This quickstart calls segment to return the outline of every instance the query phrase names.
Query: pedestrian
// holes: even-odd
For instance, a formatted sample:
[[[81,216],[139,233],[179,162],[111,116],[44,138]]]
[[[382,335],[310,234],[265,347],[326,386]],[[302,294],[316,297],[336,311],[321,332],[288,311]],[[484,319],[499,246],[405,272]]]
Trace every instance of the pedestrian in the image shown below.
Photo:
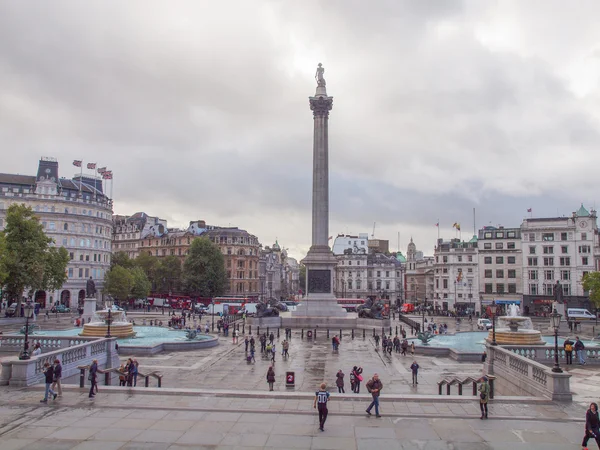
[[[401,344],[401,355],[406,356],[406,352],[408,348],[408,341],[405,339],[404,338]]]
[[[271,332],[269,336],[269,340],[272,345],[274,341],[274,339],[275,337],[273,333]]]
[[[336,385],[338,388],[338,392],[341,393],[345,393],[344,386],[344,378],[345,374],[343,373],[342,369],[339,369],[338,373],[336,375]]]
[[[410,367],[412,374],[412,383],[413,385],[418,384],[418,371],[420,367],[416,361],[413,361],[412,365]]]
[[[137,385],[138,369],[139,365],[136,359],[133,359],[133,387],[136,387]]]
[[[47,403],[49,393],[53,395],[53,399],[56,399],[57,395],[52,389],[51,386],[53,382],[54,378],[54,367],[47,362],[43,364],[44,366],[43,372],[45,376],[45,392],[44,399],[39,401],[43,403]]]
[[[383,387],[383,385],[379,378],[377,373],[375,373],[372,378],[366,384],[366,388],[371,394],[373,399],[366,411],[367,415],[371,416],[371,409],[375,406],[376,417],[379,418],[382,416],[379,413],[379,400],[380,392]]]
[[[249,345],[250,342],[248,336],[246,336],[244,341],[245,345],[245,351],[247,354]]]
[[[322,383],[320,386],[320,390],[315,393],[315,397],[313,405],[314,408],[318,408],[319,418],[319,430],[323,432],[324,430],[324,425],[328,414],[327,403],[329,399],[330,395],[326,390],[326,384]]]
[[[355,392],[355,379],[354,370],[351,370],[349,375],[351,386],[351,391],[354,392]]]
[[[380,347],[379,346],[380,336],[376,334],[375,336],[375,340],[376,348]]]
[[[34,349],[32,353],[32,356],[37,356],[41,355],[42,351],[40,343],[36,343],[34,346]]]
[[[485,363],[487,358],[487,354],[486,351],[484,351],[481,358],[482,363]]]
[[[598,405],[595,403],[591,403],[589,408],[586,413],[585,434],[582,443],[582,449],[587,450],[587,443],[590,438],[596,439],[595,440],[600,449],[600,419],[598,409]]]
[[[572,365],[573,347],[574,343],[568,337],[564,342],[563,346],[565,353],[566,365]]]
[[[51,388],[54,392],[57,387],[57,392],[59,397],[62,397],[62,388],[61,384],[62,372],[62,366],[59,359],[54,359],[54,363],[53,384]]]
[[[282,345],[283,351],[283,356],[286,358],[290,357],[289,356],[289,342],[286,340],[284,340]]]
[[[414,341],[412,341],[410,346],[411,348],[411,356],[414,356],[415,352],[415,346]]]
[[[276,344],[273,342],[271,346],[271,360],[274,364],[275,361],[276,349]]]
[[[480,405],[481,415],[480,419],[488,419],[488,403],[490,390],[490,386],[488,382],[488,379],[485,375],[482,379],[482,382],[479,388],[480,396]]]
[[[97,383],[98,363],[97,359],[93,359],[91,366],[90,364],[88,379],[91,383],[89,394],[89,398],[94,398],[95,394],[98,392]]]
[[[584,365],[586,364],[585,357],[585,347],[583,343],[579,338],[579,336],[576,336],[576,341],[574,347],[574,349],[577,355],[579,362],[580,365]]]
[[[205,334],[209,334],[210,328],[208,321],[205,325]]]
[[[266,350],[266,345],[267,337],[265,332],[260,338],[261,348],[261,353],[264,353]]]
[[[362,367],[360,367],[354,366],[352,372],[354,376],[354,388],[353,392],[358,394],[359,392],[360,394],[360,384],[363,379],[362,375],[361,375],[363,371]]]
[[[255,357],[255,348],[253,345],[250,350],[250,360],[254,362],[256,362]]]
[[[269,391],[273,391],[274,390],[273,388],[275,380],[275,372],[272,365],[270,366],[269,366],[266,377],[269,387]]]
[[[119,386],[126,386],[126,378],[125,371],[126,371],[125,367],[123,363],[122,362],[118,370],[119,372]]]
[[[255,340],[253,336],[250,339],[250,345],[251,349],[254,349],[255,347]]]

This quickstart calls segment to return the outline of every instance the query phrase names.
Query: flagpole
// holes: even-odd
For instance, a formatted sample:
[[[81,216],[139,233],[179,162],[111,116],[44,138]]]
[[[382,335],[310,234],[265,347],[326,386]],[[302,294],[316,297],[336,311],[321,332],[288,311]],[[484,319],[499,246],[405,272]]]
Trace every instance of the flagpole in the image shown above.
[[[437,224],[437,238],[439,242],[440,236],[440,222],[438,217]]]
[[[476,212],[474,207],[473,210],[473,235],[476,236]]]
[[[82,190],[82,180],[83,164],[83,160],[81,160],[80,173],[80,186],[79,191],[81,196]]]

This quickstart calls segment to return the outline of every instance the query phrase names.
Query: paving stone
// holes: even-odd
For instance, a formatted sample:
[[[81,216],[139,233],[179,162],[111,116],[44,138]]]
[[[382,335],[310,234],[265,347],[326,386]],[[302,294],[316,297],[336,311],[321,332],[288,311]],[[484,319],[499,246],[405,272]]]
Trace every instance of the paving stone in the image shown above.
[[[165,443],[173,443],[177,441],[184,433],[181,431],[150,430],[149,430],[145,430],[139,434],[135,437],[130,440],[138,442]]]

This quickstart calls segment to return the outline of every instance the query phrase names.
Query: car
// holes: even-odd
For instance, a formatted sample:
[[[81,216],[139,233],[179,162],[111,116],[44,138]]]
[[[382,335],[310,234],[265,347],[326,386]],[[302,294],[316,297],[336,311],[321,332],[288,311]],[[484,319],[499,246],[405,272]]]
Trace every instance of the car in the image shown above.
[[[12,317],[16,315],[16,313],[17,303],[12,303],[6,310],[5,312],[5,316],[8,317]]]
[[[578,321],[585,320],[590,320],[595,319],[594,315],[586,309],[582,308],[567,308],[567,316],[568,320]]]
[[[66,307],[65,305],[59,304],[53,308],[54,311],[52,312],[63,313],[70,313],[70,308]]]
[[[477,322],[477,328],[481,330],[488,330],[492,328],[493,327],[492,322],[488,319],[484,318],[480,318]]]

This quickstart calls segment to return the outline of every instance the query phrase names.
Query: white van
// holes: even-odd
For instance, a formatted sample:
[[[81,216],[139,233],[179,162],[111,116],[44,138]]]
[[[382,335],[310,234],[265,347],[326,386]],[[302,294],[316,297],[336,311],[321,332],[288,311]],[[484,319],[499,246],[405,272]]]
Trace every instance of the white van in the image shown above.
[[[572,319],[580,321],[581,320],[591,320],[596,318],[595,316],[586,309],[580,308],[569,308],[568,307],[567,312],[568,319]]]

